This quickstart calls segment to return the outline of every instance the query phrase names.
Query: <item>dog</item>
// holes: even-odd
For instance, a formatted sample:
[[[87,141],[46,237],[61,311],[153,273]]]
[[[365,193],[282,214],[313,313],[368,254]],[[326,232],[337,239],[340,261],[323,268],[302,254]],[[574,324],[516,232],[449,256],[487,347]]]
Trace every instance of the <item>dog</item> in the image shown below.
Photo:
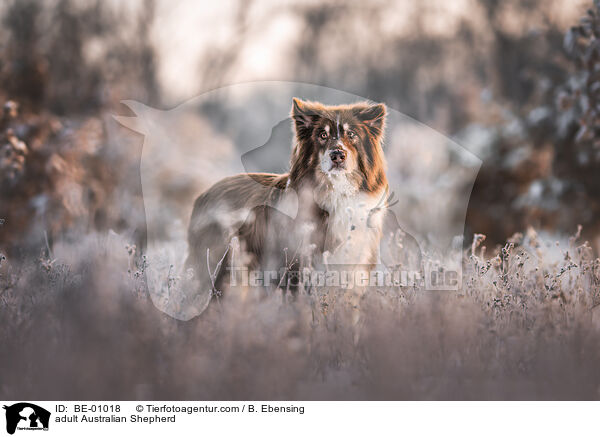
[[[185,267],[204,273],[199,280],[203,289],[209,288],[214,292],[222,290],[228,276],[226,266],[233,262],[228,246],[233,239],[238,242],[245,257],[241,262],[245,267],[275,270],[282,266],[289,271],[297,271],[302,265],[303,258],[313,265],[342,265],[369,270],[377,264],[389,197],[389,191],[383,145],[387,109],[385,104],[364,102],[334,106],[293,98],[291,116],[295,136],[292,149],[289,172],[284,174],[254,173],[241,174],[220,180],[196,199],[190,220],[188,235],[189,252]],[[280,212],[293,197],[297,199],[298,213],[293,219]]]

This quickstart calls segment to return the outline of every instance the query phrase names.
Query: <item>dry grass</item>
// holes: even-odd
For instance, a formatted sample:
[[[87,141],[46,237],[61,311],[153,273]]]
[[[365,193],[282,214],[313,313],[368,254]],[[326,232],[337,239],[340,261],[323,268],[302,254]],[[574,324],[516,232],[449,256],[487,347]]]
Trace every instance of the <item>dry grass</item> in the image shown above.
[[[517,235],[491,258],[483,253],[480,236],[465,254],[462,292],[420,292],[408,290],[376,290],[366,296],[358,343],[352,337],[351,311],[333,291],[293,298],[276,293],[268,297],[243,299],[232,293],[189,322],[176,321],[157,310],[146,296],[143,270],[149,268],[118,235],[89,235],[75,243],[54,245],[57,259],[2,259],[0,267],[0,351],[0,398],[66,399],[598,399],[600,384],[600,327],[593,309],[597,298],[600,260],[594,258],[588,245],[573,237],[561,247],[544,241],[531,230],[525,236]]]

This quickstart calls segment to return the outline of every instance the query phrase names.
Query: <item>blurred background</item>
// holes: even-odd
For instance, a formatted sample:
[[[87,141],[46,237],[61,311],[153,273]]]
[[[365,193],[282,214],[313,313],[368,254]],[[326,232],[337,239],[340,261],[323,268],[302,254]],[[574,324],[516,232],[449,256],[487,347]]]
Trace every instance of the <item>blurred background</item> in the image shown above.
[[[600,220],[600,0],[318,1],[212,1],[3,0],[0,9],[0,398],[61,399],[594,399],[600,398]],[[226,305],[210,305],[203,315],[185,323],[159,312],[148,298],[148,279],[157,268],[144,254],[148,227],[142,189],[142,135],[114,119],[162,110],[164,144],[175,140],[197,150],[193,156],[164,149],[145,162],[156,168],[160,216],[155,230],[164,241],[184,237],[192,199],[217,178],[241,170],[241,154],[259,145],[253,140],[264,131],[254,128],[236,138],[222,134],[236,121],[219,99],[205,100],[206,92],[230,85],[262,80],[315,84],[345,95],[377,100],[450,138],[482,160],[466,213],[463,292],[432,295],[399,289],[369,294],[359,343],[353,336],[351,312],[331,293],[318,291],[293,303],[281,294],[250,302],[232,292]],[[267,94],[253,114],[251,127],[278,124],[268,144],[289,143],[290,129],[280,122],[289,109],[289,94],[281,101]],[[389,171],[412,177],[407,194],[417,191],[423,166],[409,165],[388,136]],[[400,132],[402,149],[419,153],[424,139],[412,130]],[[166,263],[166,298],[175,306],[188,304],[172,298],[172,286],[180,279]],[[179,111],[196,97],[206,104],[196,113]],[[456,177],[443,172],[442,182],[456,183]],[[575,235],[560,247],[554,242]],[[487,235],[485,252],[480,234]]]
[[[258,80],[286,80],[322,85],[381,102],[449,136],[483,160],[469,203],[464,243],[469,245],[474,232],[486,234],[490,243],[499,243],[530,226],[554,234],[573,234],[581,223],[584,236],[594,243],[600,231],[597,219],[600,206],[600,152],[597,133],[599,46],[595,36],[600,29],[596,8],[591,0],[544,0],[376,1],[364,2],[320,1],[227,1],[199,4],[192,1],[170,2],[163,0],[125,2],[90,0],[9,0],[0,5],[0,100],[4,106],[0,130],[0,246],[7,254],[24,253],[52,245],[54,239],[111,229],[141,244],[144,238],[144,218],[140,184],[139,163],[142,137],[118,125],[111,115],[133,115],[120,101],[128,98],[156,108],[169,109],[201,93],[234,83]],[[178,187],[186,202],[202,187]]]

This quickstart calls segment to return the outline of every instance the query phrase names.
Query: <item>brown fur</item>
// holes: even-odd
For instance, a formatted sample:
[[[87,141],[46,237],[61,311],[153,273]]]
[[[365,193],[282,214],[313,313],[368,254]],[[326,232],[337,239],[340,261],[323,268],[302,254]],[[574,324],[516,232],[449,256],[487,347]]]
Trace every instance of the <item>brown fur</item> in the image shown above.
[[[272,259],[281,258],[275,264],[284,265],[284,250],[294,248],[299,241],[297,230],[308,224],[314,228],[309,241],[319,253],[334,250],[341,238],[327,237],[331,214],[337,214],[331,200],[336,188],[335,180],[344,180],[343,186],[352,194],[341,193],[343,198],[361,195],[367,199],[372,198],[379,208],[384,208],[387,183],[382,145],[386,106],[361,103],[351,105],[331,106],[294,99],[291,113],[296,136],[291,158],[290,172],[286,174],[253,173],[236,175],[219,181],[197,199],[193,209],[188,233],[189,251],[187,266],[206,273],[207,249],[211,249],[209,263],[213,270],[226,251],[228,242],[234,237],[238,238],[243,248],[253,258],[245,264],[263,268],[277,268]],[[335,149],[344,150],[346,158],[343,176],[330,176],[322,167],[328,165],[321,162]],[[292,220],[274,208],[291,191],[298,194],[298,216]],[[375,229],[372,247],[363,248],[370,251],[369,262],[375,263],[381,230]],[[223,280],[226,269],[222,268],[218,280]],[[288,266],[295,261],[288,260]],[[326,139],[324,132],[329,133]]]

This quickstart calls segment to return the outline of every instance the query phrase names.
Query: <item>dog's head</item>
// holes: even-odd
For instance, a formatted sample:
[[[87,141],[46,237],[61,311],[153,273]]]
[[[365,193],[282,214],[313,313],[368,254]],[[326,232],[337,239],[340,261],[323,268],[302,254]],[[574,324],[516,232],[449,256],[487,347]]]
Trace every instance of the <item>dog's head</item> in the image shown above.
[[[295,180],[309,173],[320,179],[328,181],[343,180],[350,183],[356,189],[372,193],[377,192],[387,184],[382,146],[386,109],[384,104],[359,103],[350,105],[326,106],[319,103],[304,101],[294,98],[291,113],[294,122],[296,142],[292,158],[291,179]]]

